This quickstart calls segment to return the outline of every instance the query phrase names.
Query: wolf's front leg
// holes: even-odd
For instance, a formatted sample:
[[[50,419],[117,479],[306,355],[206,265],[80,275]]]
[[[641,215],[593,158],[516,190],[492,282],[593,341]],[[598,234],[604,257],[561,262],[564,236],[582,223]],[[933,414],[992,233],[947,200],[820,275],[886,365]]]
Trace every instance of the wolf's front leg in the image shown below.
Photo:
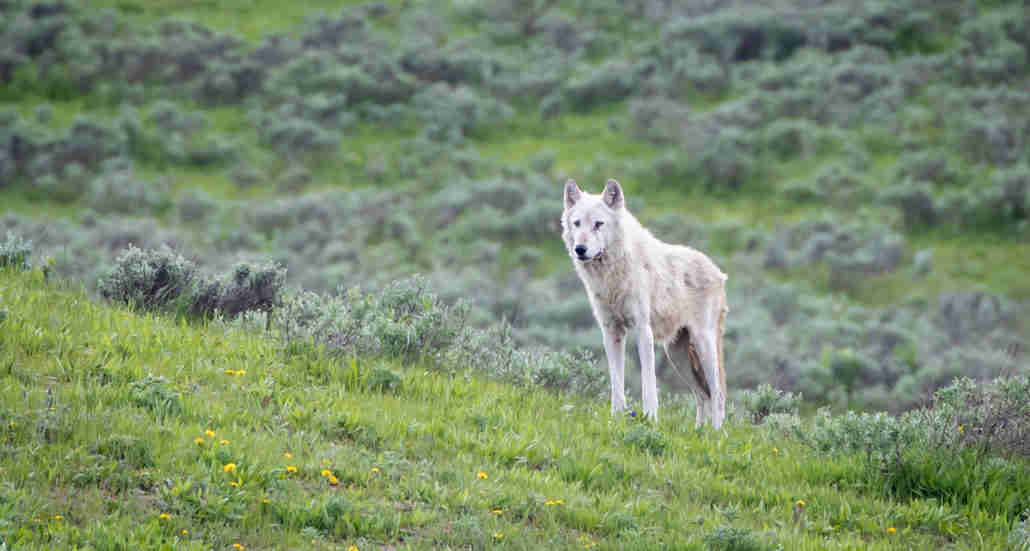
[[[624,369],[625,335],[623,330],[616,328],[602,327],[604,346],[609,367],[611,390],[611,409],[613,414],[626,409],[626,404],[624,382]]]
[[[641,372],[642,397],[644,414],[652,420],[657,421],[658,400],[655,364],[653,332],[649,324],[640,324],[637,341]]]

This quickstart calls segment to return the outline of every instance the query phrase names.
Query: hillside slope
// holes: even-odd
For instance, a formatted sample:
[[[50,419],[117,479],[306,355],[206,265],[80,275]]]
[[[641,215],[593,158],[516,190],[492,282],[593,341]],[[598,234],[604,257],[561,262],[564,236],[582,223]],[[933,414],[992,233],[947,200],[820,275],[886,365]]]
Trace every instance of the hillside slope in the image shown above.
[[[611,419],[604,401],[503,384],[460,372],[455,376],[420,365],[403,365],[388,359],[328,357],[312,347],[217,322],[195,324],[91,302],[81,291],[47,282],[41,271],[20,272],[0,271],[0,545],[10,549],[575,549],[997,549],[1030,541],[1018,517],[1003,509],[1012,497],[988,482],[975,500],[888,499],[863,470],[863,453],[840,454],[830,461],[810,448],[732,415],[725,433],[694,432],[690,409],[676,404],[664,406],[656,427],[629,417]]]
[[[223,270],[240,258],[272,260],[286,266],[290,284],[320,293],[354,286],[381,291],[393,280],[421,272],[447,300],[469,299],[472,322],[484,328],[505,321],[516,340],[564,350],[600,349],[599,331],[557,235],[561,182],[570,175],[595,192],[609,176],[624,183],[629,207],[661,238],[702,248],[730,275],[726,354],[730,388],[743,390],[768,382],[822,405],[899,411],[915,407],[933,390],[964,374],[982,380],[1026,370],[1030,284],[1030,147],[1030,20],[1022,2],[904,2],[524,0],[285,4],[263,0],[45,2],[14,0],[0,3],[0,228],[27,237],[56,273],[92,286],[129,243],[148,249],[167,243],[210,270]]]

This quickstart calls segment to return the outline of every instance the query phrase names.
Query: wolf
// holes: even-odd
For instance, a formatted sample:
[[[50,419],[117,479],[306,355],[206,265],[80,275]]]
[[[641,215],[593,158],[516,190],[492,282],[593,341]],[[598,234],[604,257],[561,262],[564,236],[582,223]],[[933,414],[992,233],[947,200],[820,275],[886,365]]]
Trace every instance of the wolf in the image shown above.
[[[616,180],[610,178],[600,196],[582,191],[572,178],[565,183],[562,235],[576,272],[584,285],[595,317],[601,329],[610,374],[612,414],[626,409],[624,381],[625,338],[630,330],[635,330],[641,370],[643,410],[647,417],[657,421],[658,401],[654,349],[655,342],[662,344],[676,372],[687,371],[685,379],[697,399],[695,427],[700,428],[708,419],[717,430],[725,420],[726,387],[722,345],[725,320],[728,308],[725,288],[727,277],[708,256],[690,247],[664,243],[652,235],[627,209],[622,188]]]

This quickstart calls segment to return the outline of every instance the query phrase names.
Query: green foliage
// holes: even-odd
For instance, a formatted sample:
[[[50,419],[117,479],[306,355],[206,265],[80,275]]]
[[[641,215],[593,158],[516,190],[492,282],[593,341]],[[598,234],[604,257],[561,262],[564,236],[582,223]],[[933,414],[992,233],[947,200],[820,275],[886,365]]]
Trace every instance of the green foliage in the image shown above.
[[[704,541],[707,549],[715,551],[761,551],[779,549],[783,547],[765,543],[748,529],[722,526],[705,535]]]
[[[666,439],[662,433],[647,425],[639,424],[629,429],[623,437],[623,442],[628,446],[647,453],[653,456],[661,456],[666,450],[668,444]]]
[[[99,281],[99,292],[104,298],[129,305],[139,310],[176,312],[193,316],[209,317],[218,314],[232,318],[244,312],[257,311],[269,311],[278,306],[285,281],[285,270],[274,264],[237,263],[229,274],[218,280],[202,274],[194,263],[166,246],[156,250],[143,250],[131,245],[117,259],[114,267]]]
[[[364,357],[349,363],[232,323],[188,324],[91,302],[81,292],[62,290],[30,270],[0,277],[0,288],[10,315],[3,326],[3,344],[15,364],[0,369],[0,447],[6,476],[21,482],[0,487],[0,516],[5,544],[30,549],[80,546],[209,548],[327,545],[439,547],[479,544],[503,548],[658,548],[672,540],[696,549],[855,548],[927,547],[947,538],[959,547],[1004,547],[1023,538],[1020,498],[1026,478],[984,478],[1000,465],[1023,465],[1016,457],[938,466],[935,476],[949,475],[950,488],[938,483],[934,501],[889,499],[873,483],[882,479],[861,470],[866,452],[836,449],[834,461],[768,431],[730,420],[723,434],[690,431],[686,404],[669,402],[658,425],[609,416],[606,400],[500,383],[468,372],[455,373]],[[945,497],[963,482],[988,486],[965,501]],[[806,502],[803,523],[792,520],[791,508],[799,498]],[[373,383],[400,380],[390,391]],[[370,384],[351,385],[354,371]],[[38,331],[59,322],[61,331]],[[947,403],[963,404],[964,392]]]
[[[5,239],[0,245],[0,268],[20,270],[26,270],[30,267],[29,260],[32,250],[32,244],[15,233],[8,231]]]
[[[182,413],[183,407],[179,393],[170,388],[169,381],[161,376],[155,376],[148,374],[145,378],[131,383],[129,395],[131,400],[136,406],[144,408],[150,411],[158,418]]]
[[[741,405],[749,415],[753,424],[760,424],[771,414],[798,414],[802,399],[801,395],[783,391],[775,388],[768,384],[762,384],[756,390],[744,392],[740,400]]]
[[[1030,382],[1023,377],[996,380],[990,383],[977,383],[969,379],[960,379],[936,392],[931,406],[896,417],[883,413],[856,413],[851,411],[841,416],[831,416],[824,410],[817,416],[813,425],[804,432],[795,426],[795,436],[822,453],[833,455],[859,454],[864,457],[861,485],[874,481],[873,486],[888,495],[903,499],[934,498],[961,505],[983,504],[985,494],[997,498],[988,509],[1011,520],[1024,510],[1029,488],[1025,460],[1030,451],[1026,447],[1026,432],[1030,426]]]

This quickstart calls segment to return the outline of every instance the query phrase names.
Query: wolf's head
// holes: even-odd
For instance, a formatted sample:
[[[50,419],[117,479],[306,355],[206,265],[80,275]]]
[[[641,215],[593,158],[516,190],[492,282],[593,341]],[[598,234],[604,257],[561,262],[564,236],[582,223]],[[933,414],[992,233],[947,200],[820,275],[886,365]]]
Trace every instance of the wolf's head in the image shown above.
[[[622,189],[616,180],[609,179],[601,195],[590,194],[581,190],[573,179],[569,179],[565,185],[564,198],[564,210],[562,218],[563,237],[570,255],[575,261],[588,262],[600,259],[621,236],[620,217],[621,211],[624,207],[624,197]]]

